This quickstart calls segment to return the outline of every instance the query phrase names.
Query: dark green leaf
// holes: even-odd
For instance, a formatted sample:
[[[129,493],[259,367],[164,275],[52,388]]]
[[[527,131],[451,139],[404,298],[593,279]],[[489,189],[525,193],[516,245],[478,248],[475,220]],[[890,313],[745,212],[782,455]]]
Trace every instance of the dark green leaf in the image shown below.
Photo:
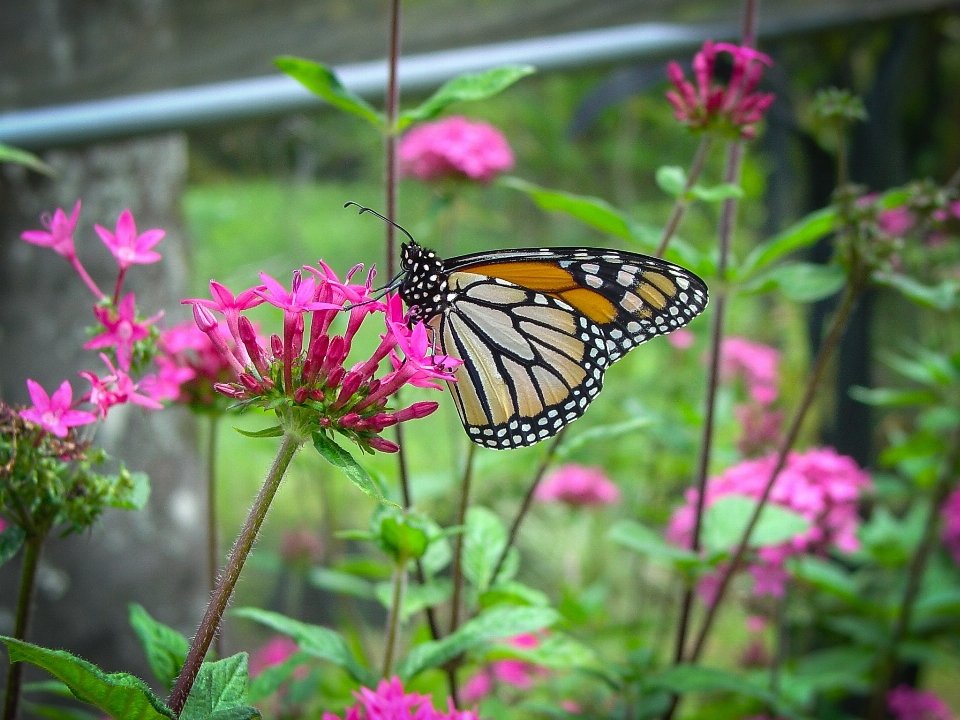
[[[718,202],[727,199],[740,199],[744,197],[744,190],[738,185],[730,183],[722,183],[717,185],[709,187],[705,187],[698,184],[693,186],[690,191],[690,195],[705,202]]]
[[[134,603],[130,605],[130,623],[137,635],[144,649],[149,665],[155,676],[167,690],[171,689],[189,650],[189,643],[183,635],[172,628],[154,620],[141,605]]]
[[[102,716],[87,712],[79,709],[37,704],[27,701],[23,702],[23,708],[29,712],[31,716],[42,718],[46,720],[102,720]]]
[[[58,680],[48,680],[44,681],[25,683],[21,686],[24,693],[43,692],[50,693],[64,697],[73,698],[73,694],[65,684]]]
[[[466,511],[466,529],[463,540],[462,555],[463,574],[477,590],[482,593],[490,587],[494,579],[493,572],[507,541],[506,529],[498,516],[486,508],[475,506]]]
[[[450,580],[444,579],[437,579],[423,585],[409,583],[403,598],[400,616],[401,622],[405,622],[413,615],[429,607],[433,607],[447,600],[452,595],[452,584]],[[389,610],[392,604],[392,595],[393,587],[392,583],[385,582],[377,585],[376,590],[376,596],[382,605]]]
[[[753,698],[769,703],[776,701],[770,691],[754,683],[742,675],[724,670],[696,665],[677,665],[661,672],[648,679],[645,683],[649,689],[666,690],[680,695],[699,692],[728,692]]]
[[[245,437],[258,438],[281,437],[284,433],[282,426],[278,425],[256,431],[249,431],[234,426],[234,430]]]
[[[656,171],[655,178],[658,185],[664,192],[674,197],[679,197],[683,192],[687,182],[687,176],[683,168],[676,166],[661,166]]]
[[[520,79],[535,72],[534,67],[527,65],[512,65],[495,68],[484,72],[460,75],[448,81],[429,98],[416,108],[401,113],[398,122],[398,129],[402,130],[413,122],[418,122],[434,118],[450,105],[457,102],[478,101],[495,96]]]
[[[694,553],[666,542],[659,533],[635,521],[629,520],[621,520],[614,524],[608,535],[610,539],[642,554],[655,561],[677,567],[682,570],[692,569],[702,564],[701,559]]]
[[[389,505],[398,506],[386,498],[381,487],[352,456],[349,452],[321,433],[315,432],[312,437],[314,446],[322,457],[342,471],[361,491],[380,502]]]
[[[915,390],[900,390],[889,388],[866,388],[858,386],[852,386],[849,391],[850,397],[865,404],[881,407],[896,407],[929,405],[937,402],[939,398],[935,393],[929,391]]]
[[[846,275],[839,265],[798,262],[780,265],[754,278],[741,289],[745,292],[762,292],[777,289],[790,299],[799,302],[813,302],[833,295],[842,288],[846,280]]]
[[[876,658],[876,653],[872,649],[852,646],[845,646],[815,651],[800,658],[797,662],[793,672],[795,678],[810,686],[813,690],[822,691],[841,689],[852,691],[861,690],[868,686],[868,674]]]
[[[348,91],[332,71],[321,64],[298,58],[286,56],[277,58],[274,62],[278,68],[298,81],[311,91],[339,109],[367,120],[377,128],[382,129],[385,123],[383,116],[364,100]]]
[[[413,559],[419,559],[425,552],[429,542],[427,534],[423,529],[412,523],[403,515],[383,517],[379,525],[379,531],[378,544],[400,563]]]
[[[514,580],[501,581],[479,596],[479,603],[482,608],[488,608],[500,604],[524,605],[538,607],[546,607],[550,605],[548,596],[544,593]]]
[[[719,499],[706,510],[703,523],[703,545],[709,552],[719,552],[733,548],[740,542],[750,518],[758,504],[755,499],[737,495],[729,495]],[[760,517],[751,534],[749,547],[761,547],[775,545],[785,542],[809,529],[810,522],[800,515],[777,505],[767,504],[761,512]]]
[[[353,655],[343,637],[335,631],[325,627],[304,623],[274,612],[253,608],[242,608],[231,612],[235,616],[249,619],[267,626],[294,639],[302,651],[312,656],[334,663],[345,670],[362,685],[375,687],[378,677],[360,664]]]
[[[37,156],[29,152],[0,143],[0,163],[13,163],[18,164],[50,177],[54,177],[58,174],[52,167],[44,162]]]
[[[145,508],[150,498],[151,488],[149,477],[145,472],[125,472],[126,476],[130,483],[129,487],[115,496],[110,503],[112,507],[130,510],[141,510]]]
[[[175,720],[173,712],[158,698],[142,680],[126,673],[107,674],[92,664],[63,651],[55,651],[11,638],[0,636],[0,641],[6,643],[12,661],[29,662],[47,671],[66,684],[77,699],[96,707],[112,717],[127,720],[161,720],[166,717]]]
[[[819,591],[828,593],[850,604],[860,606],[862,603],[858,589],[851,576],[840,566],[828,560],[809,555],[804,555],[791,560],[788,565],[794,577],[807,583]]]
[[[919,383],[931,386],[947,386],[958,382],[958,373],[948,357],[939,353],[923,350],[919,350],[914,356],[909,358],[889,353],[884,353],[882,359],[884,363],[902,375]]]
[[[249,683],[248,701],[252,703],[258,703],[271,695],[292,677],[295,671],[306,663],[311,657],[305,652],[296,652],[280,664],[270,666],[266,668]]]
[[[23,543],[25,538],[25,532],[20,528],[11,524],[0,533],[0,566],[13,558],[19,550]]]
[[[923,592],[916,602],[915,613],[918,618],[925,616],[960,616],[960,587],[943,587],[935,590]]]
[[[354,574],[326,568],[312,568],[307,575],[308,582],[315,587],[338,593],[366,599],[373,599],[375,595],[374,584],[369,581]]]
[[[905,275],[894,273],[875,272],[872,278],[877,284],[894,289],[913,302],[922,306],[944,311],[949,310],[956,306],[960,283],[954,280],[946,280],[934,286],[925,285]]]
[[[240,653],[215,662],[204,662],[201,667],[183,710],[179,720],[248,720],[261,717],[259,711],[248,704],[247,692],[248,686],[248,657],[246,653]]]
[[[422,643],[413,647],[408,655],[396,668],[396,673],[404,682],[426,669],[440,666],[461,654],[491,641],[540,630],[555,623],[559,618],[555,610],[547,608],[497,606],[466,623],[454,633],[440,640]]]
[[[559,447],[556,453],[559,459],[566,458],[579,449],[599,441],[615,438],[642,428],[649,427],[654,421],[648,417],[639,417],[624,422],[594,427],[579,433],[573,437],[564,441]]]
[[[754,273],[764,268],[780,258],[799,249],[809,246],[833,231],[837,218],[835,209],[829,207],[810,214],[793,225],[753,249],[741,265],[737,277],[740,282],[744,281]]]
[[[548,211],[557,211],[565,213],[605,233],[630,241],[633,237],[628,220],[617,210],[602,199],[546,189],[516,177],[507,177],[500,180],[500,184],[528,194],[541,209]]]
[[[485,657],[489,660],[496,660],[508,658],[520,659],[535,665],[557,670],[564,670],[578,668],[592,668],[599,669],[600,664],[593,650],[568,635],[553,631],[548,637],[542,638],[536,648],[522,648],[507,644],[494,645]]]

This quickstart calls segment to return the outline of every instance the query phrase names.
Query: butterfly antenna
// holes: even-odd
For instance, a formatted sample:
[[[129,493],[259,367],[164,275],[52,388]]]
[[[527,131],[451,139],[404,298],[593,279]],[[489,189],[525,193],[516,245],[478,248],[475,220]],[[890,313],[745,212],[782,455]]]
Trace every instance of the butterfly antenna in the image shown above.
[[[363,206],[353,201],[349,201],[345,203],[344,208],[351,206],[355,206],[359,208],[359,215],[368,212],[376,216],[385,222],[391,225],[399,230],[407,236],[411,242],[416,242],[410,233],[400,225],[374,210],[368,207]]]
[[[362,306],[379,300],[391,291],[396,289],[403,281],[405,273],[398,273],[388,284],[380,288],[375,289],[372,294],[367,300],[343,306],[345,310],[349,310],[355,307]]]

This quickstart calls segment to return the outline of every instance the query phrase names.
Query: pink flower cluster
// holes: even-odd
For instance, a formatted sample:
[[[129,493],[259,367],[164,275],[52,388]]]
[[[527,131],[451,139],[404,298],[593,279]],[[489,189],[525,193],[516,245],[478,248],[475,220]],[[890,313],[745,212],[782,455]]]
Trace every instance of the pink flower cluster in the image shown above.
[[[756,126],[775,99],[773,94],[754,92],[763,75],[763,66],[773,66],[770,57],[752,48],[707,40],[693,59],[693,70],[696,86],[686,79],[683,69],[675,62],[668,63],[667,75],[674,87],[665,94],[673,107],[676,119],[693,130],[714,130],[745,139],[752,139],[756,133]],[[729,81],[725,85],[717,81],[715,75],[718,52],[728,53],[732,59],[732,70]]]
[[[457,711],[450,700],[447,712],[436,711],[430,697],[416,693],[406,693],[399,678],[395,677],[390,680],[382,680],[375,691],[363,687],[355,695],[358,702],[347,710],[342,720],[479,720],[479,716],[474,711]],[[339,716],[326,712],[321,720],[341,720]]]
[[[943,519],[942,540],[956,563],[960,565],[960,488],[956,488],[948,497],[943,506],[941,513]]]
[[[283,663],[298,652],[299,648],[296,642],[287,636],[279,635],[270,639],[260,648],[250,656],[249,665],[249,676],[254,679],[269,668]],[[302,667],[295,670],[294,677],[304,677],[307,673],[307,667]]]
[[[881,234],[890,238],[897,238],[904,237],[918,226],[918,214],[905,205],[880,211],[877,215],[877,227]],[[933,211],[931,216],[932,224],[922,241],[929,246],[938,246],[943,244],[948,235],[948,223],[960,220],[960,200],[955,200],[944,207]],[[872,200],[875,196],[871,195],[863,197],[863,200]]]
[[[922,691],[905,685],[901,685],[887,693],[887,701],[890,712],[898,720],[954,720],[954,716],[945,703],[938,695],[930,691]]]
[[[317,268],[308,266],[294,272],[290,290],[265,273],[260,273],[262,284],[235,295],[220,283],[210,282],[212,300],[200,299],[182,301],[193,305],[195,322],[232,370],[233,381],[214,383],[214,390],[245,405],[256,404],[272,409],[302,432],[338,432],[370,451],[395,452],[398,447],[378,434],[397,423],[426,416],[437,410],[438,402],[418,402],[396,412],[387,407],[391,397],[404,385],[441,389],[436,380],[450,380],[459,360],[435,354],[422,321],[411,329],[398,296],[388,296],[385,303],[373,297],[372,282],[376,272],[370,271],[364,284],[351,284],[352,277],[362,266],[355,267],[342,282],[322,260]],[[346,366],[354,338],[367,316],[381,314],[387,328],[371,358]],[[258,337],[252,322],[242,312],[265,302],[283,310],[283,334],[273,334],[265,344]],[[341,314],[346,314],[346,330],[341,334],[331,334],[332,323]],[[388,360],[392,369],[380,378],[375,377],[383,360]],[[225,330],[212,313],[223,316]]]
[[[163,331],[157,343],[161,353],[154,359],[159,369],[152,395],[158,399],[175,401],[186,404],[199,411],[215,407],[217,398],[221,396],[214,391],[214,385],[231,379],[231,365],[193,321],[186,321]]]
[[[469,678],[463,688],[462,696],[466,703],[474,703],[491,694],[497,681],[523,690],[529,689],[538,675],[542,674],[542,669],[525,661],[517,659],[504,659],[493,662]],[[508,639],[507,644],[520,649],[533,649],[539,646],[540,640],[536,635],[527,633]]]
[[[495,176],[512,168],[514,164],[514,155],[504,136],[493,126],[484,122],[473,122],[461,116],[453,116],[436,122],[419,125],[404,135],[398,147],[401,174],[428,181],[446,178],[473,180],[486,183],[491,181]]]
[[[20,412],[22,418],[59,437],[66,437],[70,428],[89,424],[105,417],[111,407],[129,402],[151,409],[160,409],[162,375],[146,374],[137,383],[131,375],[132,369],[145,365],[157,349],[151,344],[156,331],[152,327],[163,313],[142,320],[137,314],[135,294],[131,293],[121,297],[123,282],[127,270],[133,265],[155,263],[162,257],[152,249],[165,235],[164,230],[154,229],[138,234],[133,216],[128,209],[120,213],[114,233],[96,224],[94,228],[117,262],[119,270],[112,297],[103,293],[85,269],[77,256],[73,237],[82,205],[78,200],[69,218],[59,207],[54,214],[40,217],[46,230],[25,231],[20,237],[27,242],[54,250],[72,265],[97,300],[92,310],[100,327],[83,348],[106,350],[100,356],[108,370],[104,376],[86,370],[79,374],[91,383],[91,390],[74,403],[71,385],[65,380],[51,396],[34,380],[26,380],[33,407]],[[75,405],[83,402],[93,404],[95,412],[76,410]]]
[[[572,506],[592,506],[616,504],[620,498],[620,489],[604,473],[601,469],[581,466],[573,463],[568,463],[558,468],[537,486],[534,496],[540,502],[562,502]]]
[[[780,352],[774,348],[760,343],[754,343],[740,337],[733,336],[723,339],[720,354],[720,377],[727,382],[742,377],[751,400],[734,406],[734,414],[743,431],[737,444],[742,456],[755,456],[770,450],[778,444],[783,417],[782,412],[770,407],[778,396]]]
[[[790,453],[785,467],[777,477],[769,497],[769,503],[794,511],[809,521],[809,528],[781,545],[760,547],[748,569],[754,578],[754,594],[782,596],[787,578],[784,562],[788,557],[811,553],[821,553],[831,546],[845,552],[853,552],[860,546],[856,534],[859,523],[857,508],[860,494],[872,486],[870,476],[858,467],[853,459],[839,454],[831,448],[814,448],[806,451]],[[705,503],[708,508],[719,499],[731,495],[759,498],[769,480],[776,463],[776,455],[772,454],[762,458],[743,461],[708,481]],[[685,493],[686,504],[677,509],[672,516],[667,529],[667,539],[680,546],[691,547],[698,493],[692,488]],[[712,601],[715,578],[708,578],[699,588],[707,603]]]

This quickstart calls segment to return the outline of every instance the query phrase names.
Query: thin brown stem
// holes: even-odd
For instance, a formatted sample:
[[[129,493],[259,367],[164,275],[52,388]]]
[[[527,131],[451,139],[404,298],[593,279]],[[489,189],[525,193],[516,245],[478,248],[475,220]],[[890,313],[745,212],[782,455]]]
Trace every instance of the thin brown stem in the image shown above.
[[[955,436],[933,490],[921,540],[911,561],[903,594],[896,620],[887,649],[880,663],[867,717],[871,720],[881,720],[885,715],[885,702],[897,665],[899,648],[908,635],[914,609],[928,562],[938,542],[938,522],[944,503],[956,484],[960,460],[960,431]]]
[[[393,590],[390,610],[388,616],[386,637],[387,637],[383,671],[383,678],[389,678],[392,671],[399,631],[400,619],[402,612],[402,606],[406,588],[407,578],[406,562],[399,562],[393,571]]]
[[[25,541],[13,636],[18,639],[25,642],[31,614],[37,571],[42,550],[42,546],[47,533],[30,533]],[[3,720],[15,720],[17,715],[22,682],[23,662],[11,662],[8,668],[3,716]]]
[[[669,243],[673,237],[689,206],[690,202],[689,194],[702,173],[713,141],[712,135],[703,134],[689,171],[686,182],[674,205],[655,254],[656,257],[662,257],[666,251]]]
[[[495,566],[490,580],[495,583],[510,550],[514,544],[521,524],[532,504],[534,494],[547,469],[552,462],[569,426],[565,426],[557,434],[537,469],[519,510],[510,528],[507,540]]]
[[[217,413],[209,415],[208,425],[206,477],[207,481],[207,517],[208,551],[208,571],[209,591],[212,595],[216,587],[219,568],[219,548],[218,535],[216,458],[217,436],[220,415]],[[222,633],[218,633],[214,642],[214,648],[218,657],[224,657],[223,638]]]
[[[277,492],[281,481],[293,457],[303,441],[287,433],[283,438],[272,466],[234,545],[227,563],[189,650],[187,657],[173,688],[168,703],[175,715],[179,716],[182,711],[207,652],[219,628],[222,618],[246,560],[252,548],[270,505]]]
[[[398,167],[397,158],[397,134],[396,123],[399,106],[399,92],[398,69],[400,50],[400,15],[401,4],[400,0],[390,0],[389,46],[388,53],[388,82],[385,99],[385,120],[386,124],[384,141],[385,161],[385,191],[386,217],[391,221],[385,224],[386,241],[385,245],[387,276],[391,278],[396,274],[395,228],[392,222],[396,222],[397,204]]]

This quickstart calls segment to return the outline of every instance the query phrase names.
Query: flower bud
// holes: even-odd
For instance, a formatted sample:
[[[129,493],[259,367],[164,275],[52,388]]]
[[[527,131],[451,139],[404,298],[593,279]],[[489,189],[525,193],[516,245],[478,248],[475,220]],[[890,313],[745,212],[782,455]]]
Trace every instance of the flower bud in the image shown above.
[[[336,409],[344,406],[360,388],[364,378],[359,374],[351,371],[345,373],[341,389],[338,397],[333,406]]]
[[[326,385],[330,388],[335,388],[339,386],[345,374],[345,369],[340,366],[333,368],[328,377]]]
[[[263,394],[263,388],[256,378],[246,372],[244,372],[239,374],[239,379],[242,385],[250,392],[256,394]]]
[[[230,383],[215,383],[213,387],[215,391],[221,394],[234,399],[245,399],[248,397],[246,392],[242,388]]]
[[[300,386],[295,390],[294,394],[294,398],[295,402],[299,403],[303,403],[307,399],[309,392],[309,388],[305,386]]]
[[[357,425],[361,419],[361,416],[357,413],[346,413],[339,421],[339,425],[345,428],[349,428],[353,427]]]
[[[269,373],[269,361],[264,350],[259,343],[252,322],[244,316],[238,318],[238,330],[241,341],[246,349],[255,367],[260,375],[266,377]]]
[[[270,343],[271,351],[275,359],[283,359],[283,342],[279,335],[273,334],[270,338]]]
[[[210,310],[202,305],[198,302],[193,302],[193,316],[198,328],[206,334],[218,329],[218,323],[216,318]]]
[[[407,420],[424,418],[437,410],[440,404],[435,401],[424,401],[415,403],[412,405],[396,412],[395,416],[398,422],[408,421]]]
[[[400,446],[377,435],[370,438],[366,441],[369,447],[373,450],[388,453],[393,453],[398,452]]]

